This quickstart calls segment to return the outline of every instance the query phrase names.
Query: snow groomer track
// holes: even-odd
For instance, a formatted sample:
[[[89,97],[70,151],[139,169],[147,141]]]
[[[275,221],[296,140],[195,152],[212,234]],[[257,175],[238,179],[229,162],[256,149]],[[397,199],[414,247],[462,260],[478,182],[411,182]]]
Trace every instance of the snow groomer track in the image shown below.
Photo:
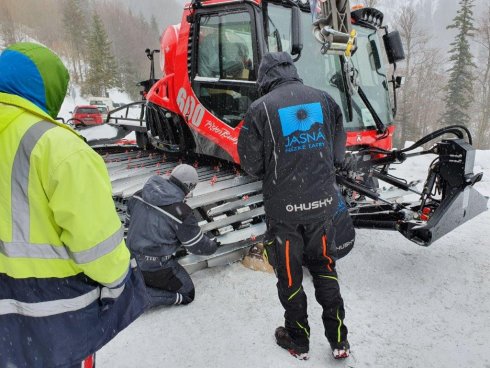
[[[122,222],[125,217],[127,202],[134,193],[141,189],[150,176],[155,175],[165,176],[170,174],[173,168],[179,164],[184,163],[194,166],[199,174],[199,182],[193,193],[193,197],[188,199],[186,203],[192,208],[204,233],[211,237],[216,239],[222,244],[214,255],[208,256],[187,255],[184,249],[176,253],[180,263],[191,273],[207,267],[229,264],[242,258],[247,252],[250,246],[260,240],[266,228],[263,219],[264,211],[261,191],[262,183],[246,175],[236,166],[208,158],[190,157],[183,159],[180,155],[152,150],[145,151],[132,148],[116,147],[95,148],[105,161],[111,181],[115,205]]]

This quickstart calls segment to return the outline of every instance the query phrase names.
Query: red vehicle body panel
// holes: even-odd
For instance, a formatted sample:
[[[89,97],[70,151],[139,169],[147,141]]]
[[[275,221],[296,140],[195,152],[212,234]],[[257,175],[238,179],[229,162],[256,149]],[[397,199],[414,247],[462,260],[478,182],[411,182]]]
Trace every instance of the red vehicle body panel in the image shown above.
[[[186,4],[180,25],[169,26],[161,36],[161,50],[164,61],[163,69],[164,77],[154,84],[146,96],[146,100],[181,116],[190,128],[222,148],[229,154],[235,163],[239,163],[237,148],[238,138],[243,122],[239,124],[234,128],[226,124],[207,110],[199,101],[193,90],[188,72],[188,48],[190,25],[186,18],[194,11]],[[376,130],[365,130],[347,133],[347,146],[369,146],[387,149],[392,149],[392,138],[395,126],[390,125],[385,136],[381,137]],[[203,2],[203,6],[230,3],[237,3],[233,0],[211,0]],[[260,5],[262,0],[254,0],[253,3]]]
[[[187,68],[187,54],[190,26],[186,19],[190,12],[187,6],[184,11],[180,26],[172,26],[168,27],[161,38],[161,48],[165,61],[163,71],[165,76],[152,87],[147,95],[148,101],[165,108],[182,116],[190,128],[194,130],[225,150],[232,158],[234,162],[239,163],[237,148],[238,137],[242,123],[233,128],[223,122],[202,106],[192,88]],[[209,3],[222,3],[227,1],[216,0]]]
[[[387,150],[391,150],[393,148],[392,145],[393,136],[395,129],[395,125],[391,125],[387,127],[387,131],[386,135],[381,139],[379,133],[375,130],[351,131],[347,131],[347,147],[366,146],[380,148]]]

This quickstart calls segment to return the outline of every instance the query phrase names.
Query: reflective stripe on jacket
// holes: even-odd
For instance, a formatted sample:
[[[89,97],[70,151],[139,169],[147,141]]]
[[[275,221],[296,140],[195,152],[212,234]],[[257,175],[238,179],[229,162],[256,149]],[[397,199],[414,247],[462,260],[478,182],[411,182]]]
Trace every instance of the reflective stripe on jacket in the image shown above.
[[[124,242],[123,231],[112,200],[111,187],[104,161],[76,133],[53,120],[49,115],[32,103],[18,96],[0,93],[0,333],[7,340],[0,343],[0,366],[51,367],[77,363],[101,347],[143,312],[147,301],[141,276],[130,267],[129,252]]]
[[[129,252],[124,243],[121,223],[114,209],[110,183],[104,161],[79,136],[53,123],[47,116],[42,117],[26,111],[30,103],[24,100],[26,104],[19,103],[18,107],[11,105],[0,109],[7,109],[12,119],[0,112],[2,129],[0,133],[0,171],[3,175],[0,181],[0,272],[15,278],[35,277],[39,278],[72,276],[82,272],[98,283],[110,286],[124,278],[129,265]],[[0,94],[0,103],[4,100]]]

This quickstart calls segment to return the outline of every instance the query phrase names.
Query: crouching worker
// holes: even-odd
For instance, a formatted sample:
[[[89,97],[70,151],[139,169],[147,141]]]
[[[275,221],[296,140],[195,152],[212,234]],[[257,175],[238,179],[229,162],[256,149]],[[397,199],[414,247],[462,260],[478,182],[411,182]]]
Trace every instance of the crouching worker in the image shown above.
[[[176,166],[168,179],[158,176],[153,176],[147,181],[142,190],[136,193],[128,203],[129,226],[127,238],[128,245],[140,265],[151,301],[151,307],[162,305],[189,304],[194,300],[195,292],[194,285],[189,275],[173,256],[176,250],[182,245],[192,254],[206,255],[214,253],[217,248],[217,243],[203,234],[191,209],[184,201],[185,197],[189,195],[195,187],[198,181],[197,171],[191,166],[184,164]]]

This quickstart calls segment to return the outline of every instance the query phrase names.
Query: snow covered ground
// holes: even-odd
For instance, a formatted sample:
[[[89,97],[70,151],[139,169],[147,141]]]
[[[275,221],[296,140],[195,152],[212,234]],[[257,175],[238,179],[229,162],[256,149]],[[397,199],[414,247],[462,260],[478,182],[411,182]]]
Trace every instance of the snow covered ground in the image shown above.
[[[239,263],[201,271],[193,274],[196,290],[196,300],[188,306],[163,307],[147,312],[97,353],[97,367],[245,368],[322,367],[456,368],[469,367],[490,367],[490,212],[487,211],[426,248],[414,244],[395,232],[358,230],[356,244],[352,252],[338,263],[339,280],[346,307],[346,324],[349,329],[349,340],[352,346],[352,356],[344,362],[334,361],[322,330],[321,309],[314,299],[313,285],[306,271],[304,286],[308,296],[311,333],[310,361],[298,361],[276,345],[273,336],[274,329],[283,323],[283,312],[277,297],[275,275],[247,269]],[[425,178],[425,167],[431,160],[428,156],[405,162],[397,172],[409,179]],[[490,196],[490,151],[478,151],[475,172],[485,171],[484,182],[478,184],[478,189],[486,196]]]

